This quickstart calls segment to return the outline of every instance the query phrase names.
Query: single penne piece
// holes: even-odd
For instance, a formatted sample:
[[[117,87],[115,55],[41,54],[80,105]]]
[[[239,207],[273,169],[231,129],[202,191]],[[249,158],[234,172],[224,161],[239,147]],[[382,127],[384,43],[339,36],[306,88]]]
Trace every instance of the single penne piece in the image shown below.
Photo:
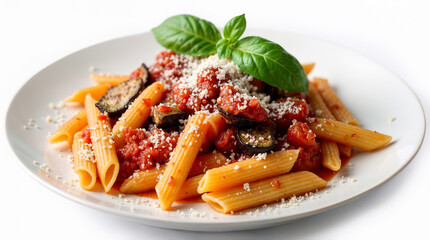
[[[312,71],[315,65],[315,63],[309,63],[307,64],[302,64],[302,68],[303,68],[307,76],[311,71]]]
[[[155,190],[154,189],[157,183],[164,171],[167,166],[163,164],[158,167],[155,167],[147,170],[141,171],[135,173],[123,182],[120,188],[120,192],[127,193],[139,193],[151,190]],[[189,172],[188,177],[192,177],[204,173],[206,170],[217,167],[222,166],[227,162],[227,158],[226,158],[220,153],[216,152],[198,156],[194,162]]]
[[[204,174],[200,174],[200,175],[195,176],[187,179],[182,186],[182,187],[178,193],[178,194],[175,200],[180,200],[195,197],[201,195],[197,190],[200,180],[203,178]]]
[[[357,147],[364,150],[369,151],[375,150],[383,147],[391,141],[392,137],[387,135],[348,124],[339,121],[326,119],[320,119],[316,118],[318,119],[311,120],[308,124],[311,129],[316,135],[318,137],[329,140],[344,144],[350,146]]]
[[[108,84],[112,86],[118,85],[119,84],[125,81],[130,79],[130,76],[128,75],[120,75],[102,74],[91,74],[89,78],[99,84]]]
[[[130,194],[135,193],[139,193],[151,190],[154,190],[156,185],[161,177],[164,171],[165,171],[166,165],[163,164],[158,167],[156,167],[146,170],[140,171],[135,173],[123,182],[120,187],[120,192]]]
[[[219,134],[226,129],[227,125],[227,124],[223,116],[218,112],[217,112],[208,116],[207,120],[208,122],[210,127],[209,128],[207,135],[208,140],[213,141],[214,141]]]
[[[343,156],[347,157],[351,157],[352,153],[352,147],[350,146],[338,143],[338,147],[340,155]]]
[[[335,119],[335,118],[325,103],[323,99],[316,88],[312,85],[314,84],[309,84],[308,91],[309,95],[308,102],[311,106],[315,113],[315,116],[319,118],[331,119]]]
[[[215,210],[224,214],[262,205],[295,195],[301,195],[308,192],[323,188],[326,186],[327,182],[311,172],[305,171],[300,172],[295,172],[267,179],[252,183],[249,183],[226,190],[218,192],[213,192],[202,195],[202,199],[210,205]]]
[[[342,102],[337,95],[335,91],[331,88],[326,79],[322,78],[314,78],[313,83],[319,92],[327,106],[330,110],[334,116],[336,120],[357,126],[359,126],[359,122],[355,118],[349,111]]]
[[[284,174],[290,171],[294,165],[299,153],[299,150],[288,150],[284,151],[279,151],[267,155],[266,158],[261,160],[257,157],[250,158],[239,162],[216,168],[207,171],[201,181],[197,190],[200,193],[225,190],[226,189],[241,185],[248,182],[252,182],[267,178]]]
[[[87,116],[85,110],[82,110],[69,120],[65,123],[51,135],[48,139],[50,143],[55,143],[63,141],[67,141],[70,145],[73,143],[74,135],[79,131],[83,129],[87,124]]]
[[[168,210],[174,202],[181,187],[187,177],[190,170],[203,142],[206,137],[209,125],[206,121],[207,115],[205,112],[198,112],[189,118],[184,130],[183,131],[180,136],[176,146],[172,153],[167,167],[160,180],[155,187],[160,203],[161,210]]]
[[[67,102],[76,102],[81,104],[84,105],[86,95],[89,94],[96,100],[100,100],[105,94],[106,92],[110,87],[110,85],[106,84],[100,84],[102,85],[98,85],[85,88],[77,90],[71,95],[65,98],[66,103]]]
[[[119,172],[119,164],[116,152],[110,125],[109,118],[101,113],[95,105],[96,101],[88,94],[85,101],[85,110],[87,114],[89,128],[90,130],[93,149],[97,165],[98,175],[101,182],[104,188],[105,192],[109,192],[115,182]]]
[[[116,148],[121,148],[124,144],[124,138],[122,132],[123,128],[138,128],[142,126],[149,116],[151,112],[151,108],[159,102],[160,102],[164,91],[164,84],[160,82],[155,82],[149,86],[145,89],[140,94],[133,102],[129,108],[125,111],[115,124],[112,130],[114,138]]]
[[[337,143],[327,140],[323,139],[321,140],[321,144],[322,164],[323,166],[333,171],[337,171],[340,170],[341,166],[341,161],[339,153],[339,151]]]
[[[211,169],[225,165],[228,161],[228,159],[222,154],[218,152],[215,152],[207,154],[198,156],[194,162],[189,172],[188,176],[189,178],[206,172],[207,170]]]
[[[74,137],[74,139],[72,147],[75,173],[78,174],[81,188],[85,190],[91,190],[94,186],[96,182],[97,176],[97,172],[96,163],[93,152],[91,143],[86,143],[81,137],[83,132],[77,132]]]
[[[339,149],[337,143],[327,140],[323,140],[321,143],[322,161],[322,165],[327,168],[334,171],[338,171],[341,166],[341,159],[339,153]],[[319,118],[332,119],[334,120],[335,118],[330,111],[324,102],[323,98],[319,94],[317,89],[311,84],[309,84],[309,96],[308,101],[315,113],[315,116]]]

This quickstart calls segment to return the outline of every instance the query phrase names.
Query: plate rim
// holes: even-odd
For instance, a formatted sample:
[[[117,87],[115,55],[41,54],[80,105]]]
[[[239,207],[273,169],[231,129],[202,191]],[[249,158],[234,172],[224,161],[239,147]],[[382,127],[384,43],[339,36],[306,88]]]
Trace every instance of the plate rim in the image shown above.
[[[288,216],[282,216],[274,215],[260,219],[253,218],[241,219],[222,219],[222,221],[198,221],[194,218],[180,218],[176,221],[161,216],[147,215],[139,215],[106,206],[100,205],[80,198],[45,181],[27,167],[20,157],[11,140],[13,134],[12,129],[8,127],[11,123],[11,114],[14,103],[19,100],[18,95],[32,80],[37,75],[61,61],[75,54],[77,54],[91,48],[111,42],[133,37],[137,37],[141,35],[150,34],[150,31],[123,36],[96,43],[68,54],[52,62],[27,79],[24,83],[15,93],[7,109],[5,125],[6,133],[9,145],[14,153],[20,164],[30,176],[43,186],[61,196],[87,207],[142,223],[163,228],[211,232],[215,231],[212,225],[216,224],[219,227],[228,227],[221,231],[236,231],[250,229],[255,229],[282,224],[289,221],[295,220],[330,210],[351,202],[377,189],[392,179],[405,169],[416,156],[422,147],[425,138],[426,130],[426,118],[424,109],[422,103],[417,95],[404,79],[381,63],[362,53],[357,50],[345,46],[319,37],[295,32],[276,29],[271,29],[251,28],[250,31],[255,31],[271,33],[284,33],[314,40],[336,47],[362,57],[387,71],[398,79],[403,85],[407,87],[407,91],[412,95],[418,104],[423,121],[423,126],[419,142],[414,148],[414,152],[404,164],[383,181],[376,185],[351,197],[331,205],[313,210]],[[259,223],[259,226],[251,225],[247,227],[246,223]],[[165,224],[187,224],[180,227],[175,225],[171,226]]]

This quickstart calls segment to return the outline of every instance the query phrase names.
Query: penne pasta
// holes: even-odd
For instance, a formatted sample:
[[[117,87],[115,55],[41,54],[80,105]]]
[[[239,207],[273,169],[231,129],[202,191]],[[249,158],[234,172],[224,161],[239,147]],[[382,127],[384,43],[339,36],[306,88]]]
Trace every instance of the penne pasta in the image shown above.
[[[86,95],[89,94],[96,100],[100,100],[105,94],[106,92],[110,87],[110,85],[106,84],[100,84],[102,85],[98,85],[81,89],[77,90],[71,95],[65,98],[66,103],[67,102],[76,102],[81,104],[84,105]]]
[[[166,165],[161,165],[158,167],[147,170],[140,171],[132,175],[121,184],[120,188],[120,192],[125,193],[139,193],[155,189],[155,187],[163,173],[165,171]]]
[[[368,151],[370,151],[381,148],[390,142],[392,138],[390,136],[386,135],[348,124],[340,122],[335,120],[321,119],[315,119],[314,121],[310,121],[308,124],[311,129],[316,135],[318,137],[351,146],[356,147]]]
[[[338,145],[335,142],[323,139],[321,142],[322,163],[323,166],[333,171],[337,171],[340,170],[341,166],[341,160],[340,158]]]
[[[120,192],[127,193],[138,193],[148,191],[154,189],[159,179],[163,173],[167,165],[160,165],[159,167],[153,168],[148,170],[140,171],[134,174],[123,182],[120,188]],[[217,167],[222,166],[227,163],[227,159],[220,153],[216,152],[212,153],[203,155],[197,157],[192,166],[189,172],[188,177],[192,177],[204,173],[206,170]]]
[[[203,155],[198,156],[194,162],[189,172],[188,177],[192,177],[206,172],[207,170],[225,165],[226,163],[227,165],[228,160],[225,156],[218,152],[213,152],[215,153],[211,153]]]
[[[295,195],[299,195],[326,187],[327,182],[313,173],[305,171],[299,172],[291,173],[280,176],[267,179],[252,183],[242,185],[224,191],[207,193],[202,195],[202,199],[210,205],[215,210],[222,213],[232,213],[236,211],[258,206],[263,204],[272,202]]]
[[[85,110],[83,110],[77,114],[65,123],[51,135],[48,139],[50,143],[55,143],[63,141],[67,141],[70,145],[73,143],[74,135],[79,131],[83,129],[87,124],[87,116]]]
[[[223,116],[218,112],[217,112],[208,116],[207,121],[208,122],[210,127],[209,128],[207,135],[208,140],[212,141],[216,139],[216,138],[220,133],[226,129],[227,125],[227,124]]]
[[[85,190],[91,190],[95,185],[97,177],[97,171],[96,164],[94,156],[92,149],[92,145],[84,142],[81,138],[83,132],[77,132],[74,137],[74,139],[72,147],[75,173],[77,173],[79,177],[80,187]]]
[[[336,119],[339,121],[357,126],[359,126],[359,122],[355,118],[348,110],[342,102],[338,97],[334,90],[330,87],[327,80],[323,78],[314,78],[313,83],[321,95],[324,101]]]
[[[322,140],[321,143],[322,161],[322,165],[327,168],[334,171],[338,171],[341,166],[341,158],[340,158],[338,145],[334,141]],[[314,111],[316,117],[328,119],[335,119],[331,112],[325,104],[323,99],[318,92],[318,90],[311,84],[309,84],[309,103]]]
[[[119,84],[125,81],[130,79],[129,75],[119,75],[101,74],[91,74],[89,78],[99,84],[108,84],[112,86],[114,86]]]
[[[160,102],[163,95],[164,89],[164,84],[160,82],[155,82],[149,86],[145,89],[140,94],[133,102],[127,110],[122,115],[118,120],[114,126],[112,130],[116,147],[119,148],[124,145],[124,139],[121,131],[125,128],[140,128],[150,115],[152,106]]]
[[[176,147],[173,151],[167,167],[162,177],[155,187],[160,203],[161,209],[168,210],[176,199],[177,195],[183,184],[201,147],[202,143],[206,136],[209,126],[207,122],[206,123],[207,114],[203,112],[199,112],[189,118],[184,130],[181,134]]]
[[[85,110],[87,114],[88,122],[89,127],[91,135],[91,139],[96,160],[98,173],[99,178],[104,188],[105,192],[109,192],[116,180],[117,176],[119,172],[119,164],[116,152],[112,134],[110,125],[108,117],[100,112],[95,105],[96,101],[88,94],[85,101]]]
[[[228,165],[212,169],[207,171],[201,181],[197,190],[200,193],[225,190],[226,189],[244,184],[244,183],[257,181],[263,179],[272,177],[287,173],[291,170],[299,154],[299,150],[289,150],[285,151],[279,151],[267,155],[265,159],[260,160],[256,157],[248,159]]]
[[[310,73],[313,69],[315,65],[315,63],[310,63],[306,64],[302,64],[302,66],[306,74],[306,75],[310,74]]]
[[[197,190],[199,185],[200,180],[203,178],[204,174],[201,174],[190,178],[185,181],[180,190],[175,200],[181,200],[189,198],[196,197],[200,195]]]
[[[352,153],[352,148],[353,147],[342,144],[339,143],[338,146],[339,152],[341,156],[350,157],[351,157]]]

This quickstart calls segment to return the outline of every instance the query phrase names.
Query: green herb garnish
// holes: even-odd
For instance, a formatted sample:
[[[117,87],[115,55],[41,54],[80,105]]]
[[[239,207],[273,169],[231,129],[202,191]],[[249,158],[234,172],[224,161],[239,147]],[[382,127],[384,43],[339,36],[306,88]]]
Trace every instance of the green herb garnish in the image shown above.
[[[245,14],[234,17],[224,26],[223,39],[215,25],[210,22],[191,15],[179,15],[171,17],[166,20],[156,28],[152,29],[156,39],[161,45],[178,53],[193,56],[205,56],[218,53],[219,58],[229,58],[244,72],[271,85],[290,92],[307,92],[308,86],[307,76],[298,60],[279,45],[266,39],[255,36],[250,36],[240,39],[246,28],[246,23]]]

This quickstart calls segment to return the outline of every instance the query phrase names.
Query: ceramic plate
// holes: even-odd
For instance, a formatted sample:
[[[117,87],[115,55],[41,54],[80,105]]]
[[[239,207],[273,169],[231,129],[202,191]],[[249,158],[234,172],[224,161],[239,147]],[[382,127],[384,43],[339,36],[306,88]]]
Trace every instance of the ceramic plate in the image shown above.
[[[358,152],[342,170],[335,176],[326,189],[297,201],[291,200],[253,209],[234,215],[223,215],[215,212],[202,202],[176,205],[177,211],[164,212],[157,208],[157,200],[99,192],[89,192],[81,190],[78,185],[69,160],[70,150],[64,144],[48,145],[47,134],[56,130],[56,125],[67,119],[80,109],[76,106],[57,104],[65,97],[77,89],[93,84],[88,78],[88,68],[94,65],[99,71],[123,74],[128,74],[143,62],[150,64],[154,61],[156,53],[163,49],[155,40],[151,33],[140,34],[104,42],[69,55],[48,66],[30,79],[17,93],[8,110],[6,124],[7,133],[10,144],[24,167],[37,181],[60,195],[87,206],[146,224],[167,228],[200,231],[224,231],[252,229],[276,225],[324,211],[350,201],[372,190],[388,181],[406,166],[413,158],[421,146],[425,129],[424,115],[420,102],[405,82],[388,70],[377,63],[353,51],[315,38],[284,32],[260,30],[252,30],[246,34],[262,36],[280,44],[302,62],[316,62],[316,67],[311,75],[327,77],[342,100],[359,121],[363,127],[393,136],[393,142],[384,149],[374,152]]]

